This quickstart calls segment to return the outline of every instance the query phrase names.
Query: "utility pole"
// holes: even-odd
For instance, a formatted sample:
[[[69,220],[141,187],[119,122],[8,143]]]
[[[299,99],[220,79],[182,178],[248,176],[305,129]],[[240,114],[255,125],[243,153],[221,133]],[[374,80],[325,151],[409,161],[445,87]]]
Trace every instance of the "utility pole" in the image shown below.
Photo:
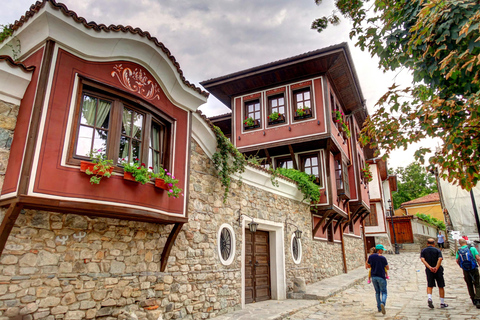
[[[393,214],[392,201],[391,199],[388,200],[389,204],[389,208],[391,219],[392,228],[394,240],[395,254],[399,254],[399,250],[396,238],[396,234],[395,230]]]

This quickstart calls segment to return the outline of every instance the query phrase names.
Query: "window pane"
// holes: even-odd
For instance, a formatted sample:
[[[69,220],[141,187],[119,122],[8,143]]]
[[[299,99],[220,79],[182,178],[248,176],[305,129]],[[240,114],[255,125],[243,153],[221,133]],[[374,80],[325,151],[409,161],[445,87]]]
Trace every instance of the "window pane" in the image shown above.
[[[310,91],[305,91],[304,94],[304,100],[310,100]]]
[[[255,120],[260,120],[260,112],[255,112],[254,117]]]
[[[132,111],[126,108],[125,107],[123,111],[122,122],[122,134],[125,134],[130,136],[131,134]]]
[[[260,109],[260,105],[261,104],[257,103],[255,105],[255,111],[259,111]]]
[[[310,102],[311,101],[304,101],[304,106],[310,108],[311,107]]]
[[[305,173],[310,175],[311,174],[312,174],[311,168],[310,167],[306,167],[308,168],[305,168]]]
[[[302,93],[297,93],[296,96],[296,100],[298,101],[302,101],[303,100],[303,96]]]
[[[254,111],[254,106],[252,105],[248,105],[248,112],[250,113]]]
[[[278,108],[278,112],[281,114],[284,114],[284,107],[283,106]]]
[[[141,142],[136,140],[135,139],[132,143],[132,157],[135,158],[140,158]]]
[[[108,129],[110,114],[111,104],[110,102],[102,100],[99,100],[97,110],[96,127],[107,129]]]
[[[94,126],[95,120],[96,107],[97,103],[97,99],[93,97],[87,96],[89,95],[84,95],[83,98],[83,103],[81,113],[81,118],[80,123],[92,126]]]
[[[278,99],[279,103],[279,105],[284,105],[284,98],[282,97]]]
[[[125,159],[126,162],[132,162],[132,159],[129,158],[129,138],[122,136],[120,140],[119,158],[118,160],[120,163],[122,159]]]
[[[142,137],[143,119],[143,115],[136,113],[134,113],[134,117],[133,132],[132,136],[137,139],[141,139]]]
[[[158,126],[154,125],[152,125],[152,137],[150,140],[150,147],[151,147],[157,150],[160,148],[159,141],[159,130]]]
[[[76,148],[76,154],[80,156],[89,156],[90,151],[91,151],[93,135],[93,128],[82,126],[81,127],[80,125],[78,138]]]
[[[311,167],[309,166],[311,166],[311,162],[310,158],[307,158],[305,161],[305,166]]]
[[[318,173],[319,173],[318,167],[314,166],[313,168],[312,166],[312,171],[311,175],[312,174],[318,177]]]
[[[96,129],[95,131],[95,135],[93,147],[93,150],[97,150],[101,149],[105,151],[106,150],[107,140],[107,132],[103,130],[100,130]]]
[[[278,103],[277,105],[277,99],[273,99],[272,102],[272,107],[277,107]]]
[[[318,158],[317,157],[313,157],[311,158],[312,164],[312,165],[317,166],[318,164]]]

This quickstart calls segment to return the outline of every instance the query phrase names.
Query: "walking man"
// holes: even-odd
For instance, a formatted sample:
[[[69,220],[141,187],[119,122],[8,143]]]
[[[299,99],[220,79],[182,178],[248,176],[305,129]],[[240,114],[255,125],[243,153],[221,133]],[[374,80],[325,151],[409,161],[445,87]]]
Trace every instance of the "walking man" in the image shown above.
[[[376,252],[370,255],[367,261],[367,267],[371,269],[371,277],[373,285],[375,289],[377,305],[378,312],[386,313],[385,308],[387,297],[387,285],[385,271],[389,269],[389,266],[386,258],[382,254],[384,251],[384,247],[381,243],[375,246]]]
[[[442,234],[440,230],[437,236],[437,243],[439,248],[443,251],[445,239],[443,234]]]
[[[480,310],[480,280],[478,268],[478,263],[480,263],[480,257],[477,249],[473,246],[469,248],[465,239],[459,239],[459,243],[461,247],[458,251],[456,255],[456,260],[460,267],[463,269],[464,279],[467,285],[468,291],[471,299],[474,305]]]
[[[443,268],[441,265],[443,258],[442,253],[439,249],[435,247],[435,240],[431,238],[427,240],[427,247],[422,250],[421,253],[420,258],[426,268],[427,287],[428,305],[430,308],[434,308],[432,297],[432,293],[433,289],[437,284],[439,289],[440,303],[440,308],[445,308],[449,306],[444,302],[445,293],[444,289],[445,285]]]

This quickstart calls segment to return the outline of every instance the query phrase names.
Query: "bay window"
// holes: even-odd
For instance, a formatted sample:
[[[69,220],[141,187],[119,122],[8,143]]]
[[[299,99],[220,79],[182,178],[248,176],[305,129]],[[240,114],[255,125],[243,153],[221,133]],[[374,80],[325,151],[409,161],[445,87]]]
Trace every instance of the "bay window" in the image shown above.
[[[170,135],[171,126],[173,121],[158,111],[153,107],[135,98],[103,88],[95,84],[90,85],[84,84],[82,89],[80,102],[77,108],[77,119],[74,131],[71,152],[70,162],[75,164],[75,159],[82,160],[88,160],[91,152],[100,150],[107,158],[113,160],[114,165],[121,166],[122,161],[133,162],[135,158],[153,168],[157,172],[161,168],[168,166]]]

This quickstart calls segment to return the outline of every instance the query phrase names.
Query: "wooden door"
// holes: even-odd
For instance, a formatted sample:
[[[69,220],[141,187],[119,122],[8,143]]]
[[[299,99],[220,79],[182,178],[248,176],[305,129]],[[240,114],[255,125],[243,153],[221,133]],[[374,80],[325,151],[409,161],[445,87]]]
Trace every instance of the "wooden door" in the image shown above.
[[[256,231],[254,234],[247,229],[245,231],[245,303],[252,303],[271,299],[270,275],[269,238],[269,233],[264,231]]]
[[[402,243],[413,243],[413,234],[410,220],[402,221],[394,220],[395,235],[397,243],[401,244]],[[389,219],[391,239],[393,243],[394,240],[394,235],[392,226],[391,219]]]
[[[366,241],[367,251],[367,253],[370,249],[371,248],[376,246],[375,241],[375,237],[366,237]]]

